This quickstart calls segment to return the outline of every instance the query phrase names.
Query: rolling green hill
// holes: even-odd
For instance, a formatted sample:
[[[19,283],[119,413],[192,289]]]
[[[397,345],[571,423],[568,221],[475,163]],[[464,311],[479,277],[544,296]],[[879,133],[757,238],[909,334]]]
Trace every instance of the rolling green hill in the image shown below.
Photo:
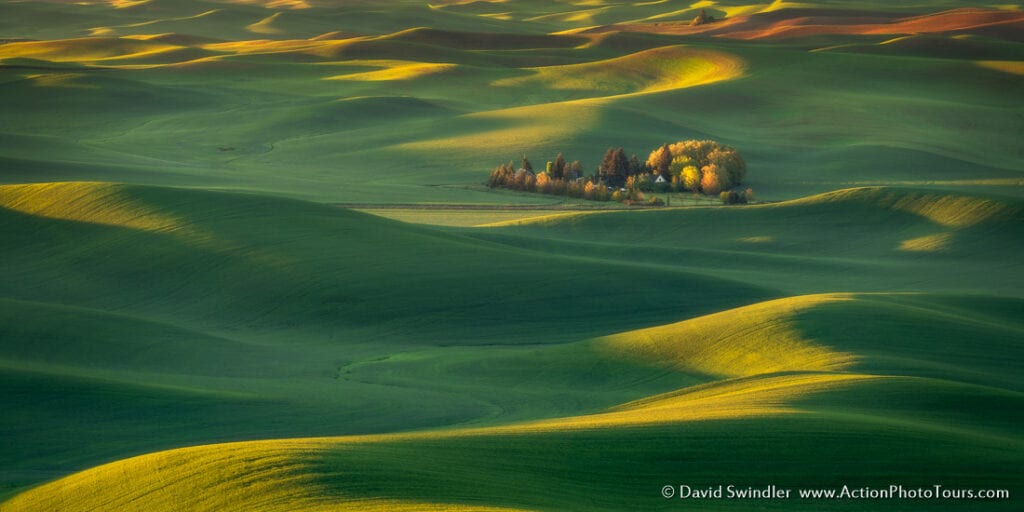
[[[618,436],[653,443],[676,427],[699,437],[723,424],[725,434],[771,417],[772,434],[786,440],[839,416],[844,434],[828,442],[842,444],[892,421],[912,429],[890,441],[900,447],[923,434],[976,451],[1015,437],[1013,411],[1019,398],[1020,299],[987,295],[945,295],[974,290],[986,267],[950,283],[927,270],[961,256],[975,261],[988,247],[906,252],[896,243],[920,225],[940,226],[968,239],[995,230],[1011,233],[1021,227],[1017,201],[875,189],[844,191],[787,203],[742,208],[565,214],[505,227],[442,230],[408,225],[318,204],[243,194],[91,183],[57,183],[1,187],[7,279],[2,327],[5,404],[19,443],[5,448],[7,485],[23,485],[106,461],[164,448],[233,440],[362,434],[359,460],[419,460],[464,468],[478,476],[460,483],[425,469],[419,488],[443,489],[431,494],[351,491],[352,477],[379,479],[379,470],[345,458],[352,440],[288,441],[267,445],[275,455],[242,457],[260,466],[281,456],[297,466],[280,482],[237,465],[234,445],[210,447],[212,484],[233,504],[266,499],[287,509],[314,498],[332,506],[363,508],[362,498],[401,502],[555,509],[565,507],[525,466],[476,467],[468,458],[483,442],[505,447],[495,460],[553,443],[590,451]],[[781,280],[814,289],[806,269],[838,262],[850,267],[892,268],[887,276],[859,274],[860,289],[891,290],[895,276],[914,270],[916,293],[825,294],[761,302],[793,291],[769,283]],[[672,265],[660,259],[701,251],[710,258],[735,252],[731,244],[768,244],[741,240],[748,224],[770,233],[800,233],[803,242],[784,251],[748,251],[744,257],[786,279],[743,279],[714,265]],[[73,477],[87,482],[30,492],[5,505],[16,510],[118,498],[95,491],[98,485],[120,494],[99,469]],[[464,493],[510,470],[527,475],[516,496]],[[656,456],[653,446],[617,455],[600,478],[613,479]],[[656,494],[620,487],[594,508],[614,509],[641,497],[664,506]],[[838,226],[851,233],[872,228],[877,241],[851,253],[850,244],[829,242]],[[170,479],[143,458],[116,464],[144,478]],[[197,482],[188,479],[144,498],[176,501]],[[715,214],[722,228],[708,239],[686,234]],[[267,492],[236,491],[230,475],[260,479]],[[587,459],[562,460],[540,448],[541,460],[582,470]],[[975,474],[978,482],[1014,457],[1012,451],[985,459],[993,471]],[[958,467],[959,459],[917,454],[936,469]],[[990,265],[1013,265],[1014,249],[989,254]],[[853,452],[845,454],[847,471],[867,463]],[[791,481],[815,483],[814,472],[790,474]],[[753,483],[766,466],[753,465],[743,478]],[[974,409],[936,407],[970,398]],[[195,508],[218,508],[199,492]],[[380,432],[425,430],[430,432],[379,437]],[[904,266],[893,262],[901,251],[913,256]],[[672,449],[692,450],[684,435]],[[1002,276],[1009,291],[1020,276]],[[816,283],[820,292],[844,280]],[[874,388],[892,401],[871,400]]]
[[[684,314],[706,312],[772,295],[770,290],[686,272],[652,278],[646,269],[629,265],[611,265],[497,246],[460,235],[411,226],[325,205],[249,195],[90,183],[63,183],[0,187],[0,197],[10,247],[4,261],[11,274],[1,293],[11,298],[119,311],[219,330],[251,328],[266,334],[277,329],[308,329],[311,335],[331,338],[349,329],[363,333],[370,324],[382,334],[449,344],[476,344],[504,340],[536,341],[528,332],[560,322],[566,331],[555,339],[576,339],[617,326],[641,324]],[[633,319],[593,318],[587,311],[606,311],[621,303],[644,306]],[[531,283],[529,293],[511,291],[521,283]],[[567,311],[551,305],[580,301]],[[447,290],[440,303],[431,291]],[[637,281],[649,281],[645,289],[630,286]],[[602,292],[619,289],[615,297]],[[51,257],[39,257],[43,247]]]
[[[741,1],[465,0],[21,0],[0,2],[0,448],[0,510],[494,510],[1020,510],[1024,351],[1024,203],[1023,6],[1018,2]],[[670,208],[589,208],[582,200],[489,189],[482,184],[493,166],[528,155],[538,169],[560,152],[592,173],[608,146],[638,154],[683,139],[715,139],[743,153],[757,204],[726,207],[676,196]],[[1012,498],[987,500],[801,499],[795,490],[843,487],[1007,489]],[[662,490],[719,486],[792,488],[789,500],[665,499]],[[718,21],[691,25],[702,9]]]
[[[251,195],[92,183],[62,183],[0,187],[5,275],[4,368],[11,382],[11,415],[30,425],[55,422],[53,404],[32,398],[52,393],[55,379],[66,390],[60,410],[88,410],[103,402],[112,410],[80,426],[102,441],[137,428],[136,441],[118,443],[120,454],[201,439],[246,438],[301,434],[398,430],[462,422],[496,415],[489,398],[467,398],[453,390],[419,391],[348,380],[350,367],[432,347],[532,347],[578,340],[624,328],[708,312],[771,296],[774,291],[687,272],[664,276],[640,289],[631,284],[651,278],[646,269],[506,248],[458,235],[420,228],[323,205]],[[541,410],[572,411],[584,404],[609,404],[609,399],[582,389],[567,392],[567,403],[541,397]],[[127,392],[164,405],[152,418],[128,419],[119,416],[132,408],[118,402]],[[11,458],[34,467],[34,450],[60,445],[44,437],[9,446]],[[213,423],[198,432],[158,425],[160,420],[194,417]],[[627,318],[593,313],[618,310],[626,303],[643,309]],[[538,392],[510,388],[513,405]],[[307,412],[322,405],[334,411],[326,416]],[[165,432],[150,439],[143,435],[151,426]],[[246,417],[249,428],[225,430]],[[62,449],[71,451],[77,443],[72,435]]]
[[[629,212],[572,213],[492,224],[495,228],[467,232],[470,236],[540,251],[586,255],[599,259],[623,259],[665,270],[683,268],[799,294],[835,291],[938,291],[1015,294],[1021,284],[1015,255],[1022,251],[1022,204],[1016,200],[886,188],[862,188],[837,191],[794,201],[737,208],[691,208]]]
[[[544,202],[541,198],[488,194],[479,187],[491,166],[526,153],[540,165],[560,151],[582,161],[589,174],[607,146],[621,146],[642,156],[661,143],[690,138],[714,138],[739,148],[751,165],[750,183],[762,199],[788,199],[852,186],[897,185],[1020,196],[1021,177],[1019,100],[1021,43],[1011,34],[1022,22],[1006,16],[1011,10],[985,10],[927,16],[949,6],[938,2],[905,7],[900,14],[870,2],[847,14],[839,5],[715,3],[703,6],[729,15],[724,26],[758,30],[791,20],[824,20],[840,33],[748,40],[723,34],[673,34],[673,18],[690,19],[697,8],[680,2],[622,3],[477,2],[428,5],[417,2],[392,2],[403,7],[381,11],[364,2],[311,2],[309,6],[153,1],[112,8],[103,2],[61,7],[42,2],[19,2],[0,28],[11,41],[0,45],[0,94],[18,98],[0,116],[0,155],[8,170],[0,179],[7,183],[89,180],[228,188],[334,202],[460,202],[481,203]],[[892,35],[855,27],[858,19],[909,27]],[[584,23],[602,30],[563,33]],[[366,98],[388,98],[386,110]],[[901,33],[928,30],[924,39]],[[47,19],[46,30],[31,19]]]
[[[949,296],[837,295],[800,297],[769,302],[690,321],[553,349],[573,352],[574,364],[562,367],[535,350],[516,358],[545,366],[545,376],[562,375],[596,352],[612,361],[645,363],[651,372],[695,372],[710,380],[599,412],[500,426],[415,433],[217,445],[158,453],[95,468],[24,494],[4,505],[13,510],[45,510],[68,505],[85,509],[99,505],[129,510],[159,510],[182,506],[195,510],[230,508],[354,510],[500,509],[541,510],[572,508],[583,502],[588,509],[609,510],[638,507],[668,510],[680,504],[658,496],[662,483],[682,482],[696,486],[728,481],[738,486],[764,486],[766,474],[775,485],[809,488],[851,485],[883,488],[894,482],[914,487],[954,478],[960,486],[1015,486],[1012,470],[1023,454],[1017,426],[1022,394],[1001,385],[1014,382],[1020,370],[1020,300]],[[454,361],[448,355],[374,364],[393,368],[381,382],[408,384],[441,361]],[[459,364],[440,373],[457,376],[446,385],[471,390],[503,376],[486,372],[466,375]],[[985,315],[969,332],[974,350],[957,354],[963,335],[943,324],[959,325],[954,314]],[[478,363],[513,372],[520,384],[534,381],[512,361],[481,350]],[[894,331],[930,328],[939,336],[918,338],[924,347],[893,345]],[[850,332],[864,323],[865,311],[889,318],[864,332]],[[878,502],[845,501],[840,510],[871,510]],[[764,509],[791,510],[793,501],[756,501]],[[732,510],[736,503],[702,502],[710,510]],[[985,509],[1010,510],[1009,503],[987,502]],[[928,510],[929,502],[910,502],[905,508]],[[693,340],[692,349],[676,345],[678,338]]]

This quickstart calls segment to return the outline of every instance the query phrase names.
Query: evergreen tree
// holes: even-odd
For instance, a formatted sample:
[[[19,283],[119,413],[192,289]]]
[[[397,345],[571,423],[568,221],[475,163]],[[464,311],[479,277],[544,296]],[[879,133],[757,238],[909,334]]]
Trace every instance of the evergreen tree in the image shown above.
[[[629,160],[629,175],[638,175],[644,173],[644,167],[639,160],[637,155],[633,154]]]
[[[609,149],[605,157],[605,161],[603,167],[604,174],[610,184],[616,186],[622,186],[629,175],[629,161],[622,147],[613,150]]]
[[[533,171],[533,167],[525,155],[522,157],[521,168],[526,170],[527,171],[532,173]]]
[[[565,175],[565,179],[577,179],[583,177],[584,172],[583,167],[580,161],[575,160],[568,166]]]
[[[615,149],[608,148],[599,167],[599,177],[607,181],[610,186],[620,187],[625,183],[628,176],[629,163],[622,148]]]
[[[614,156],[615,150],[612,148],[608,148],[602,158],[602,160],[598,167],[598,176],[609,177],[614,174]]]
[[[563,179],[566,174],[566,162],[562,153],[559,153],[556,157],[552,169],[553,177],[557,179]]]

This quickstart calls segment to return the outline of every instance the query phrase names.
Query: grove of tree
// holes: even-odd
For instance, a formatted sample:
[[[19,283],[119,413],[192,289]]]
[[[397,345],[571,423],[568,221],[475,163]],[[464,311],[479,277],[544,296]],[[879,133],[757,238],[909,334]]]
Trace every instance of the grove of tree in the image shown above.
[[[679,192],[686,191],[720,198],[727,204],[746,203],[753,199],[753,192],[749,188],[744,191],[739,188],[746,176],[746,162],[735,148],[710,140],[687,140],[662,145],[650,152],[648,158],[643,162],[634,154],[629,158],[624,148],[608,148],[594,174],[587,176],[579,159],[568,164],[562,152],[546,164],[544,171],[536,173],[532,164],[524,154],[518,168],[511,161],[492,169],[488,185],[493,188],[505,188],[603,201],[614,200],[635,202],[642,199],[642,192]]]

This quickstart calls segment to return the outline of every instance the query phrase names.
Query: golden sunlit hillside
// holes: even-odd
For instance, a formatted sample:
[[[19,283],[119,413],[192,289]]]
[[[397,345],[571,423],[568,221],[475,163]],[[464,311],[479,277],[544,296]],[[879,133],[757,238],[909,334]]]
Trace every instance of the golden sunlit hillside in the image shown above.
[[[0,408],[0,512],[49,511],[761,511],[1021,511],[1024,373],[1024,4],[968,1],[529,0],[0,0]]]

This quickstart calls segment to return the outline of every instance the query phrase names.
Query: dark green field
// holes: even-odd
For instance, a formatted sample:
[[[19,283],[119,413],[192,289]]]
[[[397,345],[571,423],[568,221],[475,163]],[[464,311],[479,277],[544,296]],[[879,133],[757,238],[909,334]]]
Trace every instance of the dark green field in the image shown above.
[[[366,1],[23,0],[0,2],[0,510],[437,510],[852,510],[1021,510],[1024,439],[1024,16],[1019,3],[931,2],[534,1]],[[707,138],[733,146],[744,155],[756,203],[735,207],[676,193],[670,207],[642,209],[483,186],[493,166],[527,155],[539,168],[561,151],[592,173],[609,145],[645,157],[664,142]],[[844,487],[1010,491],[992,499],[800,499],[796,490]],[[665,499],[682,486],[792,489],[789,499]],[[720,21],[691,27],[701,8]]]

